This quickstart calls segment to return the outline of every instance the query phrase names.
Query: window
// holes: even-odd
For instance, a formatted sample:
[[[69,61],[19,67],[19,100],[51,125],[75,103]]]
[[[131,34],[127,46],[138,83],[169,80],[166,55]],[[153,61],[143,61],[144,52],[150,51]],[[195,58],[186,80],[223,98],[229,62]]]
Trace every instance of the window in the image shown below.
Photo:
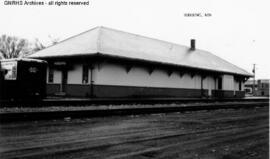
[[[53,83],[54,77],[54,72],[53,68],[49,68],[48,82],[51,83]]]
[[[7,80],[16,80],[17,78],[17,61],[7,61],[9,62],[5,62],[1,63],[1,69],[3,70],[4,74],[4,79]]]
[[[87,65],[83,65],[82,79],[82,83],[85,84],[89,83],[88,82],[89,70]]]

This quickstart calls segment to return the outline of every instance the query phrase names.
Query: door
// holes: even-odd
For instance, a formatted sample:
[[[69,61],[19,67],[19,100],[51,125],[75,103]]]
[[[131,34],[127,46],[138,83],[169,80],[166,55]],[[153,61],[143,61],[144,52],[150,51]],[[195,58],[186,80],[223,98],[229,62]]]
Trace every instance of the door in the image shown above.
[[[66,93],[67,81],[67,70],[65,69],[63,70],[62,71],[62,76],[61,83],[60,92],[62,92]]]
[[[222,78],[220,76],[218,79],[218,90],[222,90]]]

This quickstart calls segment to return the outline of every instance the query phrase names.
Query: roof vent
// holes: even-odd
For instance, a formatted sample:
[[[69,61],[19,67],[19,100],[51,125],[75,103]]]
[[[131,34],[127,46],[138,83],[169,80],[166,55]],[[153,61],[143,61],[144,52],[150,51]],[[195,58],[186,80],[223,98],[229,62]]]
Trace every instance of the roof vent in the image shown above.
[[[190,50],[195,50],[196,49],[195,44],[195,39],[191,39],[190,48]]]

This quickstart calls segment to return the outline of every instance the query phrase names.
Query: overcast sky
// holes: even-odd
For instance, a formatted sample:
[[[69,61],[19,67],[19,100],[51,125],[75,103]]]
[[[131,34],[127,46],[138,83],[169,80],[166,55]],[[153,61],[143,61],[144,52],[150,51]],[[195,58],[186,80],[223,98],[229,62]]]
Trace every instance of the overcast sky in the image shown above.
[[[191,37],[196,39],[196,47],[205,50],[209,51],[222,58],[250,72],[251,72],[254,62],[257,66],[256,73],[256,77],[265,79],[270,78],[269,49],[270,42],[269,38],[270,32],[270,26],[269,17],[270,13],[268,0],[183,0],[90,0],[88,6],[24,6],[16,6],[4,5],[4,0],[0,0],[0,35],[5,34],[28,39],[32,41],[37,38],[46,45],[50,43],[50,37],[62,40],[69,37],[97,26],[104,26],[167,41],[184,45],[189,45]],[[203,17],[187,17],[183,15],[186,13],[201,13]],[[213,16],[204,16],[205,13],[209,13]]]

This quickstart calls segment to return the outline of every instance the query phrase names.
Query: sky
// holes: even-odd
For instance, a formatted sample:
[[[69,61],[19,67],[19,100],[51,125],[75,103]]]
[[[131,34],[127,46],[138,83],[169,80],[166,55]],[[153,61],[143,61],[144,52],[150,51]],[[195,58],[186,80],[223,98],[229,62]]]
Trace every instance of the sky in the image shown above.
[[[162,40],[188,46],[190,45],[190,39],[196,39],[196,47],[200,49],[209,51],[218,56],[252,73],[253,64],[256,64],[256,79],[270,79],[269,50],[270,24],[269,17],[270,13],[268,0],[166,0],[90,0],[88,5],[80,6],[64,5],[60,6],[54,5],[5,5],[5,0],[0,0],[0,35],[5,34],[27,39],[33,41],[37,38],[42,43],[49,46],[52,38],[62,40],[90,29],[99,26],[103,26]],[[194,16],[184,16],[189,13],[201,13],[202,17]],[[49,2],[49,0],[34,0],[41,2]],[[211,16],[205,16],[205,14],[211,14]],[[64,0],[68,2],[72,0]],[[88,2],[88,0],[80,0]]]

